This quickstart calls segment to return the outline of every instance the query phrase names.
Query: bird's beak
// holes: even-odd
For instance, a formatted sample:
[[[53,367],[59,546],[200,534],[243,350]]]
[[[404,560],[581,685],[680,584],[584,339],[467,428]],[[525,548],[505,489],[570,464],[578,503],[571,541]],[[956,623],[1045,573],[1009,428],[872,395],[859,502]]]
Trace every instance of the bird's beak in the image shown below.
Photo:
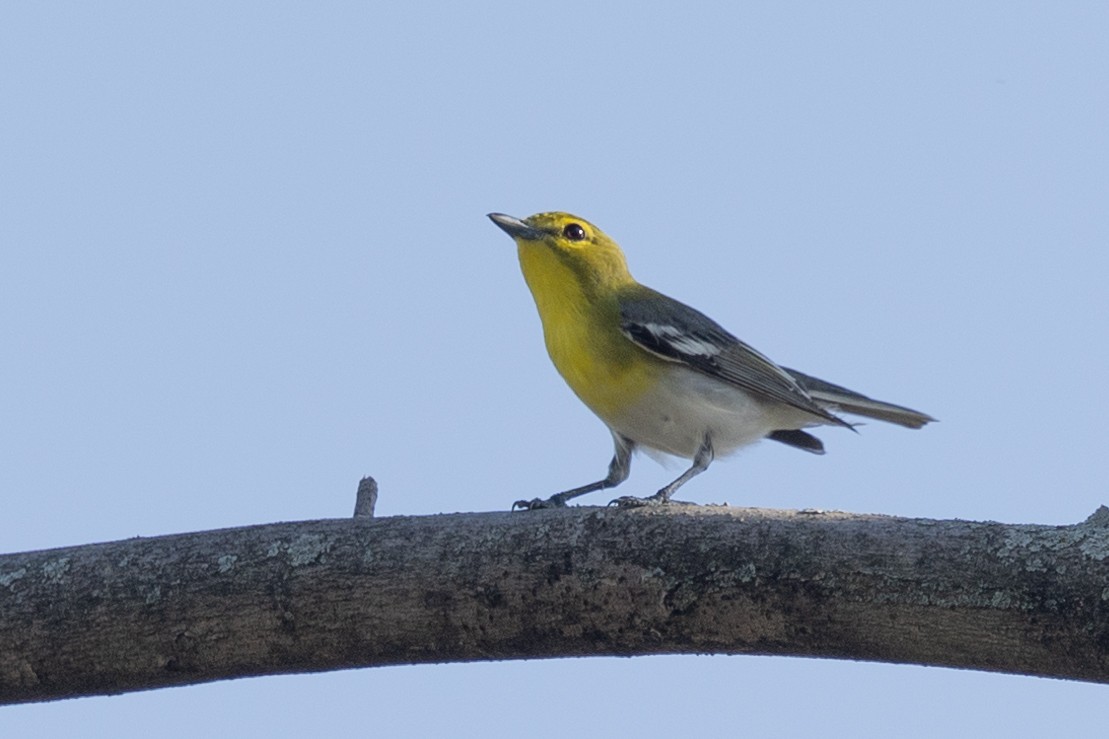
[[[534,228],[525,222],[517,218],[501,213],[491,213],[487,215],[495,224],[509,235],[515,239],[521,239],[527,241],[535,241],[543,239],[545,235],[542,231]]]

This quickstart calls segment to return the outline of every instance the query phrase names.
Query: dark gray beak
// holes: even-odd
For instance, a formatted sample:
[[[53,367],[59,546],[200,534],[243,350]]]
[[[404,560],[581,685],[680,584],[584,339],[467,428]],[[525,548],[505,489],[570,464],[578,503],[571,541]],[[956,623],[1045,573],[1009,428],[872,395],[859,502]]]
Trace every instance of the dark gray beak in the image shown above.
[[[502,213],[491,213],[487,215],[495,224],[509,235],[515,239],[522,239],[530,241],[534,241],[543,239],[545,235],[541,230],[536,229],[519,219]]]

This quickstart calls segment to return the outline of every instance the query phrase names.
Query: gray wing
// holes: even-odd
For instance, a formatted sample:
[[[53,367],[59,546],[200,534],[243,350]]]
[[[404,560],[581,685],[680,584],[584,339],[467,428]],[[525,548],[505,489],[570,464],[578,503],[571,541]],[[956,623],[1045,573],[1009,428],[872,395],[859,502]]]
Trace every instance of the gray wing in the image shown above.
[[[851,428],[850,424],[821,407],[794,377],[763,355],[728,332],[711,319],[693,308],[648,288],[641,288],[631,295],[623,296],[620,301],[621,329],[625,336],[642,348],[664,359],[681,363],[704,374],[748,391],[765,400],[777,401],[809,413],[828,423]]]

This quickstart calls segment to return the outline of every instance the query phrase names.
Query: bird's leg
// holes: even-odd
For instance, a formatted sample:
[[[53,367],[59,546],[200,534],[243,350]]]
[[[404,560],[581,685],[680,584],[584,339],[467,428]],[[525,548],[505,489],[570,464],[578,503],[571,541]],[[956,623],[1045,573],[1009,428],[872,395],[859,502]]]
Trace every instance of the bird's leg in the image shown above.
[[[675,491],[691,479],[703,472],[709,467],[714,458],[714,452],[710,437],[706,434],[694,457],[691,467],[676,479],[651,496],[643,498],[631,496],[623,496],[612,501],[609,505],[624,508],[669,504],[671,497]]]
[[[557,508],[566,507],[567,501],[576,497],[593,492],[614,487],[626,480],[630,472],[632,452],[635,445],[633,441],[623,436],[613,432],[615,451],[609,466],[608,474],[604,479],[585,485],[558,493],[545,500],[537,498],[530,500],[518,500],[513,504],[512,509],[534,510],[544,508]]]

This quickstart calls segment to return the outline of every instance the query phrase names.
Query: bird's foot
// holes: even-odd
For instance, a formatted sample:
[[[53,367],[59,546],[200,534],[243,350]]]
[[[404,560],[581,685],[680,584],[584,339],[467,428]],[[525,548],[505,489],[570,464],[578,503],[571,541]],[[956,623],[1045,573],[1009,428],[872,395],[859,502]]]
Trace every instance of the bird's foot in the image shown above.
[[[673,499],[666,495],[664,495],[664,491],[660,491],[654,495],[641,498],[633,496],[623,496],[613,500],[607,505],[610,507],[625,508],[625,509],[646,507],[669,506],[699,506],[700,504],[690,501]]]
[[[669,496],[665,495],[661,492],[646,497],[626,496],[622,496],[613,500],[609,503],[609,507],[626,508],[635,508],[661,506],[670,504]]]
[[[545,499],[535,498],[531,500],[518,500],[513,503],[511,510],[533,510],[544,509],[565,508],[567,505],[564,498],[557,494]]]

